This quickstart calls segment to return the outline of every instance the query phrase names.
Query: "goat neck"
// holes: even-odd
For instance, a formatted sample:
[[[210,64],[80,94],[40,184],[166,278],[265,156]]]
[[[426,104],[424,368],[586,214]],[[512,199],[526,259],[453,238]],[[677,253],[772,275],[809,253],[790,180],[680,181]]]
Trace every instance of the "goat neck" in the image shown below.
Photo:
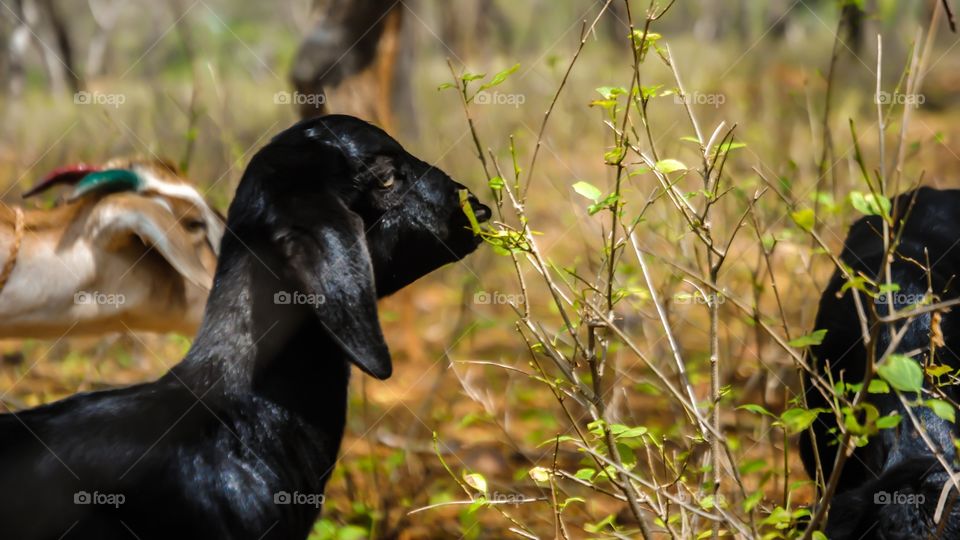
[[[349,373],[347,358],[331,337],[318,326],[307,305],[276,302],[277,291],[291,291],[278,254],[265,237],[243,242],[229,235],[224,240],[224,250],[207,307],[207,315],[192,348],[182,363],[171,372],[198,392],[206,392],[215,387],[214,392],[229,399],[264,398],[286,407],[309,419],[322,410],[324,423],[331,417],[343,418],[346,408],[346,390]]]

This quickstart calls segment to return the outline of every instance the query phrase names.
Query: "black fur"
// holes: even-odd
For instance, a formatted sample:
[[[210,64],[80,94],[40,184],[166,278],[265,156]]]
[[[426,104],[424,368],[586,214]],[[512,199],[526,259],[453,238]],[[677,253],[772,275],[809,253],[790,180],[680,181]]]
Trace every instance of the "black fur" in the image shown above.
[[[896,411],[903,417],[898,428],[882,430],[848,459],[842,471],[825,532],[831,540],[870,538],[895,539],[928,538],[940,528],[943,538],[960,538],[960,505],[955,505],[939,524],[934,524],[934,514],[947,474],[920,437],[894,393],[867,395],[882,416]],[[942,300],[960,297],[960,190],[921,189],[896,197],[894,204],[901,241],[891,265],[892,282],[901,286],[893,302],[898,310],[918,301],[928,289],[928,275],[918,264],[925,264],[927,250],[932,268],[929,277],[933,292]],[[862,382],[868,353],[862,342],[860,325],[850,290],[838,297],[845,280],[837,271],[821,298],[815,328],[828,331],[822,344],[811,349],[820,373],[830,371],[834,381]],[[883,283],[883,248],[881,219],[872,215],[852,225],[840,259],[854,270]],[[955,466],[957,456],[951,440],[959,434],[956,425],[940,418],[924,406],[912,410],[949,462]],[[838,438],[834,414],[821,414],[813,426],[824,475],[830,476],[836,455]],[[956,309],[943,315],[941,325],[946,347],[936,348],[935,362],[960,369],[960,313]],[[915,317],[896,351],[900,352],[923,351],[917,358],[926,362],[930,349],[931,315]],[[814,478],[816,469],[813,446],[806,431],[801,436],[801,455],[808,474]],[[810,407],[828,407],[821,395],[807,377],[807,400]],[[891,342],[888,328],[882,328],[875,348],[879,357]],[[960,388],[944,385],[943,390],[954,401],[960,400]],[[885,300],[876,300],[880,315],[890,312]]]
[[[250,161],[230,210],[219,262],[203,325],[187,357],[158,381],[118,390],[81,394],[41,407],[0,416],[0,539],[119,538],[305,538],[320,511],[321,493],[336,461],[345,422],[349,361],[381,379],[391,375],[390,357],[377,320],[376,299],[393,292],[438,267],[466,256],[479,245],[460,207],[458,191],[466,188],[408,153],[384,132],[353,117],[329,116],[300,123],[279,134]],[[471,195],[471,203],[480,221],[491,212]],[[382,186],[392,176],[393,186]]]

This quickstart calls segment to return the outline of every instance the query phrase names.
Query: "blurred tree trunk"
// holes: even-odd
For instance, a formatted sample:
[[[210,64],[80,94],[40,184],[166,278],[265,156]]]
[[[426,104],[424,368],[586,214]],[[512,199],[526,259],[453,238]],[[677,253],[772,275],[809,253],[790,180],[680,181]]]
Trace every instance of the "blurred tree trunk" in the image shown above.
[[[97,28],[90,41],[87,56],[85,73],[88,78],[96,77],[102,75],[105,71],[106,60],[111,36],[118,20],[123,2],[116,0],[88,0],[89,8]]]
[[[10,94],[15,97],[22,95],[25,85],[26,72],[25,67],[25,58],[30,42],[30,31],[25,22],[20,2],[14,2],[12,6],[13,14],[5,13],[10,15],[11,29],[6,45],[7,61],[7,88]]]
[[[439,15],[441,22],[441,41],[458,57],[465,60],[478,57],[493,46],[503,45],[512,43],[513,37],[512,25],[508,17],[495,0],[472,0],[468,1],[449,0],[438,3]]]
[[[629,23],[626,9],[623,3],[618,0],[614,0],[610,5],[604,17],[604,30],[608,38],[615,42],[621,42],[628,38],[629,30]]]
[[[290,76],[298,94],[293,101],[303,118],[334,112],[352,114],[379,124],[391,133],[396,131],[394,112],[399,108],[405,117],[407,129],[411,126],[414,118],[409,74],[412,62],[413,45],[410,32],[404,30],[406,4],[387,0],[317,0],[314,5],[315,22],[301,43],[295,57]]]
[[[82,84],[74,64],[73,51],[65,20],[61,16],[52,0],[15,0],[12,9],[17,20],[17,26],[12,35],[10,48],[11,52],[11,85],[12,93],[17,94],[23,90],[26,54],[30,43],[34,43],[40,53],[48,77],[51,93],[64,93],[68,88],[75,92],[79,90]]]
[[[82,88],[82,82],[75,62],[74,53],[66,21],[61,14],[54,0],[40,0],[41,15],[46,17],[53,35],[56,51],[59,57],[47,58],[48,69],[51,73],[55,70],[74,94]],[[47,46],[43,48],[45,53],[53,54]]]

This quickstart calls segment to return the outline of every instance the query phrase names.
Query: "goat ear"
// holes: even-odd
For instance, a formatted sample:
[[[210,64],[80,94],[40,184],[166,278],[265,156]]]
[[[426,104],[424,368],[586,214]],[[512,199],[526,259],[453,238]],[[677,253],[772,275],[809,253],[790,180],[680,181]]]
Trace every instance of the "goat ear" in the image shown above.
[[[336,208],[326,208],[319,212],[322,222],[311,230],[291,227],[281,234],[280,243],[290,268],[305,293],[317,300],[310,303],[323,327],[341,347],[348,356],[349,360],[369,375],[381,380],[389,378],[392,372],[391,358],[379,323],[372,263],[366,244],[362,219],[348,210],[337,200],[333,199]]]
[[[203,265],[194,245],[187,236],[181,233],[180,225],[170,209],[158,202],[140,196],[120,194],[113,196],[113,200],[98,206],[98,218],[93,236],[100,245],[109,250],[114,250],[128,243],[135,236],[148,247],[156,250],[179,274],[192,283],[209,290],[212,285],[212,275]]]

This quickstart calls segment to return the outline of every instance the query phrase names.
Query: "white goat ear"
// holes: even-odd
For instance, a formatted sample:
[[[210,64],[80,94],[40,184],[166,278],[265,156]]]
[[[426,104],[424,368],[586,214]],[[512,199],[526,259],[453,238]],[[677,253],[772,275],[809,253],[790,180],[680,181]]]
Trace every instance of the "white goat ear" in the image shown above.
[[[128,243],[135,236],[148,247],[157,251],[179,274],[192,283],[209,290],[212,285],[212,273],[204,267],[194,244],[185,233],[170,208],[160,202],[136,195],[117,194],[97,206],[98,217],[93,234],[94,241],[105,249],[114,250]]]

